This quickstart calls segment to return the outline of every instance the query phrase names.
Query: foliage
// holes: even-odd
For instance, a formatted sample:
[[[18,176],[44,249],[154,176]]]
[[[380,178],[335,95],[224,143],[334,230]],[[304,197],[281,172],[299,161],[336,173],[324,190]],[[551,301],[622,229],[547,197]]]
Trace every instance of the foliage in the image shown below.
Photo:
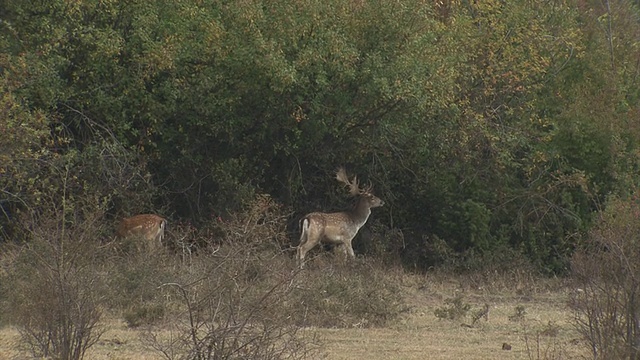
[[[23,235],[29,237],[29,246],[13,247],[13,261],[3,278],[2,291],[6,307],[5,312],[8,320],[18,328],[22,336],[23,343],[29,346],[34,357],[49,357],[68,360],[84,358],[85,352],[100,339],[103,331],[99,323],[102,318],[101,300],[105,287],[105,282],[96,266],[99,255],[94,242],[99,230],[100,213],[69,215],[63,207],[29,219]]]
[[[247,204],[246,208],[242,210],[230,215],[228,220],[219,220],[217,226],[222,232],[221,236],[226,242],[239,243],[245,243],[257,248],[265,250],[282,250],[292,247],[286,232],[287,228],[287,219],[290,215],[286,208],[272,199],[269,195],[263,194],[258,194]],[[221,242],[217,239],[213,239],[215,244]]]
[[[514,313],[508,317],[509,321],[518,321],[522,322],[525,318],[526,313],[527,315],[526,309],[523,305],[519,305],[514,308]]]
[[[226,259],[216,259],[221,261],[210,274],[217,275],[201,277],[187,286],[177,283],[168,283],[163,285],[165,293],[174,293],[186,309],[185,313],[170,317],[173,335],[168,342],[153,332],[148,333],[147,342],[168,359],[230,359],[241,358],[264,359],[301,359],[309,356],[310,348],[302,341],[303,335],[299,329],[287,325],[286,313],[280,311],[279,300],[289,292],[288,284],[292,279],[286,277],[262,293],[254,293],[252,287],[242,279],[242,274],[237,273],[234,264],[224,264]]]
[[[300,326],[337,327],[345,328],[354,327],[379,327],[396,318],[405,308],[404,301],[400,295],[398,280],[391,269],[373,261],[341,264],[335,264],[335,259],[329,264],[318,267],[309,266],[298,276],[298,280],[289,300],[287,306],[297,310],[291,320]],[[320,259],[316,259],[314,266],[318,263]]]
[[[473,253],[488,254],[507,247],[526,256],[545,273],[563,273],[580,234],[591,227],[593,212],[609,193],[623,194],[638,185],[640,131],[636,122],[640,101],[638,78],[637,6],[627,1],[601,3],[579,0],[546,2],[514,1],[359,1],[243,1],[241,5],[219,1],[128,1],[38,2],[0,0],[0,91],[0,130],[13,135],[0,139],[0,204],[6,225],[15,224],[17,212],[38,206],[38,195],[47,183],[49,164],[63,157],[82,159],[83,186],[98,189],[110,217],[152,209],[166,209],[173,216],[198,226],[246,207],[256,194],[266,194],[297,213],[338,207],[337,189],[328,175],[341,163],[376,185],[376,192],[389,204],[375,215],[387,229],[400,229],[404,240],[403,261],[423,269],[442,263],[440,257],[429,255],[430,239],[436,239],[462,259]],[[10,225],[2,236],[11,239]]]
[[[210,253],[200,253],[192,257],[189,262],[178,265],[170,280],[155,276],[148,277],[156,286],[146,289],[145,296],[160,299],[160,306],[138,306],[139,312],[131,313],[129,318],[143,324],[149,320],[161,326],[149,327],[144,339],[145,343],[168,359],[232,359],[239,358],[272,359],[299,359],[313,357],[316,351],[309,341],[314,335],[292,325],[292,319],[300,317],[301,308],[291,301],[293,284],[297,282],[297,272],[293,271],[294,261],[282,262],[277,250],[272,247],[265,248],[264,244],[249,242],[258,231],[248,231],[247,241],[220,244]],[[170,338],[162,335],[168,328],[171,333]],[[157,318],[152,319],[156,310],[161,312]]]
[[[544,329],[533,331],[523,324],[524,330],[524,337],[526,349],[526,353],[531,360],[535,359],[544,360],[562,359],[571,358],[571,355],[567,353],[566,346],[562,341],[557,338],[560,331],[560,327],[552,322],[549,322]]]
[[[248,282],[252,288],[243,290],[242,296],[254,296],[256,291],[270,292],[277,285],[277,292],[287,292],[279,295],[278,311],[286,314],[286,324],[293,325],[343,327],[358,326],[363,327],[380,326],[393,319],[402,311],[403,305],[393,268],[371,260],[353,263],[340,263],[336,257],[320,256],[302,273],[298,273],[294,258],[295,252],[287,238],[287,223],[288,211],[269,196],[259,195],[243,210],[230,215],[229,219],[215,224],[222,232],[221,240],[216,237],[208,240],[206,249],[213,254],[212,266],[220,260],[225,262],[218,266],[230,267],[227,271],[235,277],[234,282]],[[280,287],[285,285],[273,282],[288,273],[293,273],[286,290]]]
[[[440,319],[453,320],[459,320],[465,318],[468,314],[469,310],[471,309],[471,305],[465,302],[464,297],[461,293],[452,298],[449,298],[444,301],[445,305],[434,310],[434,315]]]
[[[574,312],[577,328],[587,341],[594,358],[634,358],[638,357],[637,341],[640,331],[638,314],[640,283],[640,246],[639,229],[640,207],[638,192],[627,198],[609,197],[606,210],[602,211],[596,225],[590,232],[584,247],[577,251],[572,260],[572,268],[578,287],[572,295],[571,305]]]

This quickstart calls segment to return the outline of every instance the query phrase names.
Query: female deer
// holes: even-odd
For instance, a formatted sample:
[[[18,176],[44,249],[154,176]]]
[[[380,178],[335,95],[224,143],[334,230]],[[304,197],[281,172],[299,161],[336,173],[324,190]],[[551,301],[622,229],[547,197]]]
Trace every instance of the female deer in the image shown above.
[[[166,219],[156,215],[150,214],[140,214],[122,220],[119,225],[117,231],[117,237],[122,238],[139,237],[145,239],[149,246],[156,246],[161,244],[163,239],[167,222]]]

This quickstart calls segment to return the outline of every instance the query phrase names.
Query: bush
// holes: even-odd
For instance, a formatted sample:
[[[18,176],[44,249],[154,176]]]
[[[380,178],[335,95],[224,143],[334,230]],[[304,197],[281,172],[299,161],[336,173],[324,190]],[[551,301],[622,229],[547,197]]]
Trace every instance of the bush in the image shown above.
[[[287,303],[287,308],[301,308],[302,311],[291,312],[301,317],[294,318],[297,324],[303,326],[334,327],[371,327],[382,326],[397,316],[404,308],[397,279],[389,269],[380,263],[358,261],[349,263],[335,263],[335,259],[330,259],[331,263],[325,266],[305,269],[296,280],[296,286]]]
[[[640,333],[640,201],[637,195],[628,199],[613,197],[608,200],[606,210],[600,214],[600,218],[596,226],[589,232],[585,246],[577,251],[572,260],[572,270],[579,287],[573,294],[571,303],[578,329],[587,340],[594,358],[636,359],[640,354],[637,343]]]
[[[152,304],[165,303],[160,298],[157,289],[159,285],[174,278],[179,270],[178,267],[179,261],[168,253],[160,251],[154,252],[152,256],[142,251],[131,251],[124,253],[119,253],[111,259],[106,272],[109,274],[107,283],[109,288],[109,292],[102,301],[108,308],[117,312],[121,311],[127,319],[136,313],[140,314],[145,312],[144,308]],[[136,325],[138,321],[133,321],[132,325]]]
[[[304,339],[306,335],[290,323],[295,309],[283,308],[282,304],[289,297],[296,274],[292,263],[282,262],[280,256],[268,256],[250,245],[240,244],[222,244],[214,254],[201,254],[193,258],[189,271],[182,272],[174,281],[165,283],[156,289],[174,302],[165,315],[166,325],[174,335],[168,341],[154,331],[149,331],[145,337],[145,342],[169,359],[233,359],[240,358],[263,359],[301,359],[307,357],[312,350]]]
[[[434,314],[437,318],[451,320],[459,320],[465,318],[471,309],[471,305],[465,302],[462,294],[458,294],[457,296],[445,300],[445,306],[434,309]]]
[[[67,209],[32,217],[22,234],[29,242],[22,246],[13,245],[15,255],[7,271],[6,278],[2,281],[6,298],[6,316],[20,331],[24,343],[30,347],[34,356],[61,359],[82,359],[87,349],[97,342],[102,333],[99,323],[102,315],[100,303],[104,289],[103,278],[95,265],[100,262],[99,252],[96,245],[96,234],[100,232],[100,214],[96,213],[72,216],[64,213]]]
[[[268,194],[260,194],[255,196],[253,200],[249,201],[244,211],[233,213],[227,221],[220,221],[218,225],[226,242],[231,242],[235,243],[239,242],[256,246],[261,249],[280,250],[289,248],[290,244],[289,238],[286,231],[287,227],[287,220],[291,215],[292,212],[272,199]]]
[[[200,241],[208,247],[190,257],[188,264],[182,263],[179,270],[165,278],[159,284],[157,274],[152,288],[147,288],[146,299],[170,299],[165,304],[164,313],[160,316],[165,322],[163,329],[169,328],[173,334],[168,340],[152,329],[147,332],[144,339],[147,345],[164,355],[168,359],[229,359],[240,358],[263,359],[300,359],[310,356],[314,351],[306,340],[310,336],[295,326],[292,320],[302,316],[295,313],[302,310],[289,300],[298,275],[294,260],[283,261],[281,249],[286,239],[286,212],[267,196],[259,196],[242,212],[233,214],[225,221],[219,221],[215,224],[217,231],[211,233],[223,234],[223,238],[207,238]],[[138,306],[138,310],[129,312],[128,317],[135,321],[144,321],[151,313]]]

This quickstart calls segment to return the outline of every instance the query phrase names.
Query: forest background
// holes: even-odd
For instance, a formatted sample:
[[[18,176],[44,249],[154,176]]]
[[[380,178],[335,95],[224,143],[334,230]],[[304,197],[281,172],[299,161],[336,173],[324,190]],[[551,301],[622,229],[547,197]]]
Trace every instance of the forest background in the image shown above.
[[[0,0],[0,243],[26,242],[24,228],[60,209],[70,214],[66,221],[80,223],[92,214],[111,225],[124,216],[150,212],[165,215],[173,228],[211,229],[264,196],[286,210],[290,246],[297,245],[297,220],[306,212],[343,209],[349,201],[333,178],[333,171],[342,164],[365,184],[370,181],[387,205],[375,211],[356,246],[356,253],[395,259],[411,269],[424,270],[437,265],[469,270],[486,262],[508,266],[504,259],[524,258],[543,274],[566,274],[570,257],[610,200],[637,203],[640,162],[640,14],[637,0],[474,1],[455,0],[357,1],[328,0],[264,1],[140,1]],[[113,226],[104,228],[104,237],[113,236]]]

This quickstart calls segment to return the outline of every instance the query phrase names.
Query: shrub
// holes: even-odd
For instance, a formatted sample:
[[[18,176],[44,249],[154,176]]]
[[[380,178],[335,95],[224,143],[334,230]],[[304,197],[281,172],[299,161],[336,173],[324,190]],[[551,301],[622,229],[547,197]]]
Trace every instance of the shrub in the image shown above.
[[[240,358],[263,359],[299,359],[307,357],[314,352],[306,338],[314,335],[296,328],[292,320],[302,316],[295,313],[302,310],[289,300],[298,275],[293,259],[285,259],[280,250],[286,238],[286,214],[281,207],[266,196],[259,196],[242,212],[233,214],[225,221],[219,221],[216,225],[224,235],[223,239],[204,239],[203,243],[208,245],[208,251],[200,251],[191,257],[187,267],[183,263],[176,272],[155,285],[153,298],[173,299],[165,306],[163,318],[173,335],[168,339],[152,329],[145,334],[145,343],[168,359],[235,359]],[[132,314],[132,318],[145,317],[146,313]]]
[[[183,273],[176,281],[163,284],[157,289],[181,305],[166,314],[167,326],[173,334],[169,340],[162,338],[157,332],[149,331],[144,338],[146,343],[169,359],[235,359],[240,358],[263,359],[301,359],[307,357],[312,350],[304,339],[305,334],[291,324],[292,309],[283,308],[282,304],[289,296],[296,273],[277,257],[270,257],[239,244],[224,244],[213,254],[201,254],[193,259],[191,272]]]
[[[508,316],[508,321],[520,322],[524,321],[527,311],[526,313],[526,309],[523,305],[519,305],[514,308],[514,310],[513,314]]]
[[[65,209],[32,217],[22,233],[29,242],[21,246],[14,245],[16,255],[8,268],[4,286],[11,290],[6,292],[7,318],[19,329],[24,343],[30,347],[34,356],[61,359],[82,359],[87,349],[97,342],[103,332],[98,325],[102,315],[100,302],[104,289],[102,277],[95,266],[100,260],[96,244],[96,234],[100,232],[99,221],[102,215],[98,213],[85,214],[67,213]]]
[[[150,302],[138,304],[138,303],[133,304],[127,309],[125,311],[123,317],[128,327],[138,327],[144,325],[150,325],[162,319],[165,313],[165,309],[164,304]]]
[[[236,243],[239,242],[247,244],[260,245],[256,248],[264,249],[267,248],[279,250],[289,247],[290,243],[288,235],[286,230],[287,226],[287,220],[291,213],[288,209],[275,201],[268,194],[259,194],[246,206],[245,210],[232,214],[228,220],[218,222],[218,227],[222,230],[224,241]]]
[[[598,223],[589,233],[584,247],[575,252],[572,261],[572,270],[579,287],[573,294],[571,301],[577,327],[587,341],[595,358],[620,358],[636,359],[640,354],[637,345],[637,340],[640,336],[640,200],[636,196],[629,199],[613,197],[608,200],[606,210],[601,213]]]
[[[471,308],[470,304],[464,301],[464,298],[462,294],[457,294],[454,298],[450,298],[445,300],[445,305],[434,310],[435,316],[441,319],[454,320],[459,320],[465,318]]]
[[[121,311],[128,317],[137,312],[145,311],[137,308],[162,302],[156,288],[161,284],[174,278],[179,269],[177,267],[178,261],[171,255],[163,251],[154,252],[152,256],[142,251],[132,251],[125,253],[119,253],[116,257],[112,258],[108,266],[108,282],[109,292],[102,301],[112,310]]]
[[[400,295],[399,283],[392,271],[381,264],[370,261],[362,261],[347,263],[336,263],[334,259],[330,259],[330,263],[324,266],[305,269],[296,280],[295,287],[288,301],[287,308],[302,308],[292,313],[300,317],[294,319],[298,325],[325,327],[368,327],[383,326],[386,322],[395,318],[404,310],[404,302]]]

